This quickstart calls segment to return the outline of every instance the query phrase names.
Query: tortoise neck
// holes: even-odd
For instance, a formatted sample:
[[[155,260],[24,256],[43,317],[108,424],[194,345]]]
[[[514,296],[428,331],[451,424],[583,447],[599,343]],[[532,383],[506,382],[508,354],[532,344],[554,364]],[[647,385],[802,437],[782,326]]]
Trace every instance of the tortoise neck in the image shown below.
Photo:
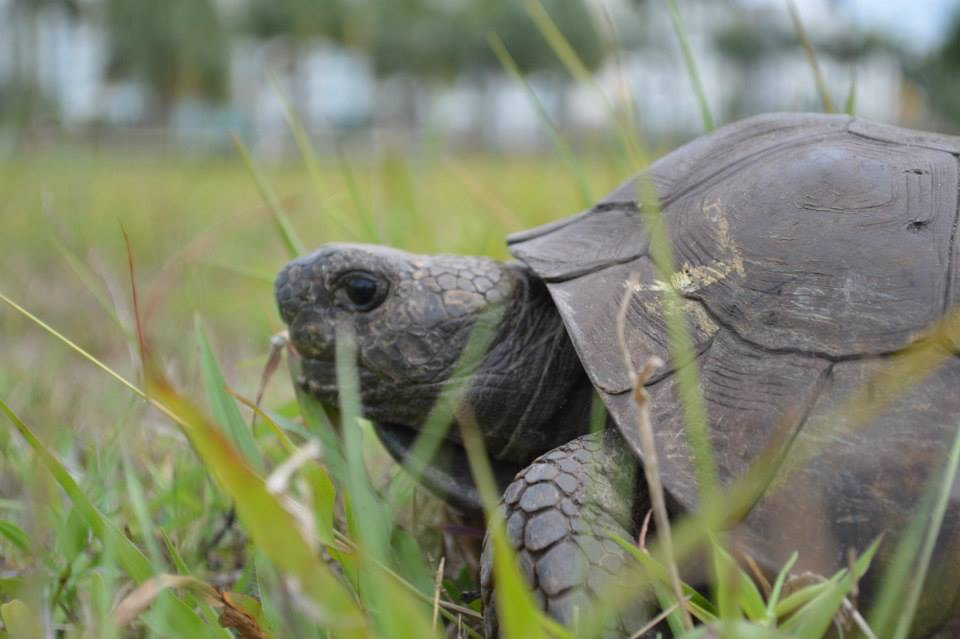
[[[495,459],[525,463],[552,448],[588,431],[593,390],[545,284],[526,267],[518,263],[506,265],[517,277],[516,293],[503,318],[485,359],[479,382],[473,385],[477,392],[471,392],[471,404],[475,407],[490,454]]]

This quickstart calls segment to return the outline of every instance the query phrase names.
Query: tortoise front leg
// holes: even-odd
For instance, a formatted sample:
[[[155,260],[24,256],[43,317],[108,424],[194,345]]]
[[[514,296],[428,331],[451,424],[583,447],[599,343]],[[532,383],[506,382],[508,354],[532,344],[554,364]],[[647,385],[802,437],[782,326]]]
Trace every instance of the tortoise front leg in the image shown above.
[[[637,513],[647,512],[645,484],[637,481],[637,462],[619,433],[613,428],[603,432],[582,436],[546,453],[517,475],[503,494],[501,512],[506,522],[507,534],[539,605],[559,621],[572,626],[584,614],[591,601],[629,560],[623,549],[610,537],[611,533],[633,540],[636,530]],[[482,557],[481,584],[484,607],[486,636],[490,639],[499,637],[492,569],[492,545],[486,539]],[[613,636],[626,636],[643,625],[647,613],[639,602],[636,608],[625,612],[607,633]]]

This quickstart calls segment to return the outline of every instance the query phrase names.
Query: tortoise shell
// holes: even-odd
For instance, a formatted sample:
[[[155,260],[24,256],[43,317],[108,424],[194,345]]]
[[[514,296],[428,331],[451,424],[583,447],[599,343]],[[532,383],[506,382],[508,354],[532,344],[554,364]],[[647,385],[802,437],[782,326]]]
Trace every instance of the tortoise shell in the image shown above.
[[[681,294],[690,331],[717,476],[727,486],[766,454],[778,460],[767,487],[734,531],[751,555],[770,566],[780,565],[794,549],[800,550],[800,568],[828,575],[848,563],[848,549],[864,550],[879,534],[905,528],[932,482],[938,482],[960,420],[960,361],[948,332],[931,332],[958,300],[958,162],[960,138],[908,130],[838,115],[774,114],[744,120],[689,143],[655,162],[644,176],[630,179],[589,211],[509,237],[510,251],[546,282],[586,370],[625,437],[639,455],[636,414],[615,320],[630,277],[640,280],[626,310],[626,346],[637,369],[653,354],[667,363],[646,383],[664,485],[685,509],[698,506],[698,486],[675,371],[691,362],[672,359],[662,293],[668,285]],[[666,225],[676,267],[667,283],[653,263],[647,229],[651,220]],[[957,550],[960,485],[955,485],[937,552]],[[951,585],[941,593],[940,606],[949,607],[957,592],[957,562],[933,562],[933,578]],[[645,215],[637,190],[652,179],[663,215]]]

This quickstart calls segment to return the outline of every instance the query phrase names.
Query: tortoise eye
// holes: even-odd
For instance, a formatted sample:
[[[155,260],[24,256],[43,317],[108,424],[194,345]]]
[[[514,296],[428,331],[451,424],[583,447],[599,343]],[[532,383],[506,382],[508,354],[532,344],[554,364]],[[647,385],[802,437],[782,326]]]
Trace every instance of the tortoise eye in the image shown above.
[[[352,272],[341,277],[338,284],[349,306],[358,311],[368,311],[377,307],[384,299],[387,287],[386,283],[371,274],[359,272]]]

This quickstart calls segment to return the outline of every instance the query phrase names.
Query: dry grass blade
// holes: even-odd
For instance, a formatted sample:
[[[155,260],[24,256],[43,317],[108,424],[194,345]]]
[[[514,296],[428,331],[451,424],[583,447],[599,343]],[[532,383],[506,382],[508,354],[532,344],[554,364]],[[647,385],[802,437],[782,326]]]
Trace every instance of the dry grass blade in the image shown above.
[[[259,190],[273,217],[274,222],[291,258],[294,258],[305,253],[304,247],[292,226],[276,194],[258,169],[247,147],[239,137],[234,135],[233,140],[236,147],[248,169],[253,176]]]
[[[643,450],[643,467],[648,486],[658,533],[663,545],[674,594],[680,610],[684,627],[687,631],[693,628],[693,622],[684,595],[678,568],[673,553],[670,524],[663,487],[660,479],[657,453],[649,411],[649,399],[643,385],[655,368],[662,366],[663,362],[655,357],[648,358],[643,370],[638,373],[634,368],[629,350],[626,343],[625,332],[626,314],[633,295],[639,288],[639,284],[635,277],[631,277],[627,283],[617,316],[617,335],[619,344],[633,389],[633,398],[638,407],[637,428]]]
[[[594,7],[596,16],[595,21],[597,30],[603,41],[606,51],[606,57],[613,60],[616,72],[620,107],[622,111],[625,130],[631,132],[636,132],[636,104],[624,60],[624,50],[616,24],[606,1],[602,0]]]
[[[445,564],[445,557],[441,557],[436,574],[435,582],[433,608],[432,621],[432,627],[435,633],[437,628],[440,606],[440,595]]]
[[[260,603],[257,599],[249,596],[230,592],[223,592],[218,603],[222,605],[222,609],[218,619],[221,627],[233,630],[235,636],[239,639],[272,639],[271,633],[267,630]]]
[[[292,454],[296,451],[297,447],[284,432],[280,425],[266,413],[254,402],[248,399],[238,392],[228,386],[226,389],[229,394],[242,404],[251,410],[254,414],[258,415],[271,430],[278,439],[288,454]]]
[[[257,415],[266,389],[269,382],[279,365],[281,360],[284,348],[289,344],[289,335],[287,331],[282,331],[272,336],[270,344],[270,349],[267,360],[262,371],[255,401],[254,403],[256,408],[253,412],[251,420],[251,430],[255,425]]]
[[[425,601],[433,601],[430,597],[419,590],[412,584],[392,569],[374,558],[370,560],[380,569],[411,591],[412,594]],[[440,600],[438,605],[443,610],[448,610],[476,620],[482,620],[484,617],[473,609],[450,602]],[[333,531],[337,540],[352,550],[359,551],[359,546],[349,537],[339,531]]]
[[[653,511],[652,509],[648,509],[643,519],[639,535],[637,544],[640,549],[646,551],[646,545],[650,522],[652,517]]]
[[[701,79],[696,62],[692,54],[680,11],[676,0],[667,0],[673,26],[679,42],[693,90],[696,96],[705,130],[710,133],[714,128],[714,121],[710,111]]]
[[[135,265],[132,248],[128,234],[121,223],[121,231],[123,236],[127,257],[131,289],[131,295],[133,307],[141,364],[146,362],[148,354],[141,314],[135,276]]]
[[[836,113],[836,108],[831,97],[817,60],[815,52],[806,32],[801,18],[793,0],[787,0],[787,5],[797,36],[801,42],[813,74],[817,89],[825,112],[830,113]]]
[[[639,639],[649,632],[677,609],[681,602],[685,604],[689,601],[689,597],[685,597],[676,603],[675,603],[662,611],[645,625],[631,635],[629,639]]]
[[[577,185],[582,206],[589,207],[594,200],[585,178],[583,169],[569,144],[559,131],[556,125],[550,117],[535,92],[527,81],[513,58],[500,38],[491,32],[488,36],[488,42],[504,68],[511,74],[524,90],[529,102],[534,109],[538,118],[547,130],[557,150],[566,164],[570,167],[570,171]]]
[[[270,74],[271,86],[281,104],[285,118],[304,161],[310,177],[318,191],[322,189],[321,173],[314,148],[309,134],[273,74]],[[357,182],[343,153],[332,125],[328,123],[332,137],[333,144],[342,175],[346,183],[348,191],[356,212],[363,224],[369,240],[376,243],[380,243],[380,235],[369,208],[362,199]],[[347,228],[340,216],[335,214],[333,208],[326,208],[325,214],[343,228]]]
[[[279,495],[285,493],[294,474],[308,463],[322,458],[322,448],[317,440],[311,439],[294,452],[271,472],[266,481],[267,488],[272,494]]]
[[[844,599],[843,606],[844,613],[848,615],[853,622],[866,639],[877,639],[877,636],[854,604],[851,603],[848,599]]]
[[[629,118],[621,118],[606,93],[601,87],[543,6],[539,0],[525,0],[524,7],[557,57],[577,81],[590,88],[605,106],[617,130],[618,137],[630,162],[637,168],[646,167],[649,163],[647,153],[637,142],[638,136],[636,131],[630,129]]]
[[[763,591],[765,597],[769,599],[772,592],[772,587],[769,581],[753,557],[748,554],[746,554],[742,557],[747,564],[752,574],[755,581],[759,584]]]
[[[113,622],[119,629],[127,626],[149,608],[160,594],[166,590],[173,589],[187,588],[212,601],[219,601],[219,593],[211,586],[205,582],[190,576],[166,574],[159,574],[145,581],[129,594],[121,600],[113,612]]]
[[[137,395],[144,399],[148,399],[145,392],[99,360],[87,351],[19,304],[0,292],[0,299],[21,314],[53,336],[125,386]],[[168,412],[165,407],[157,405],[163,412]],[[171,412],[170,417],[176,417]]]

